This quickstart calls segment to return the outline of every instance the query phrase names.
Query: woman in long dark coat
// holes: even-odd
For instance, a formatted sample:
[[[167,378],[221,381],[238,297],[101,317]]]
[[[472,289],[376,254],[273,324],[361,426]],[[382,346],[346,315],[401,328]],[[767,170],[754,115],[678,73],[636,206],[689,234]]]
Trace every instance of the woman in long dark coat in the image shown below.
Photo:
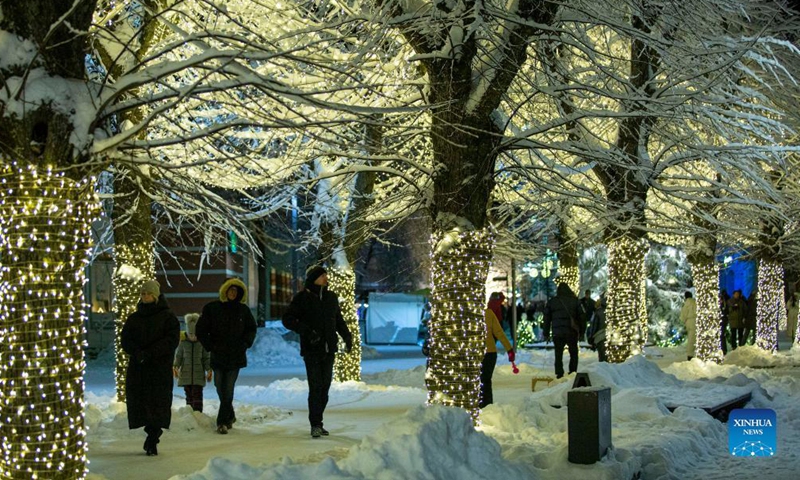
[[[171,419],[172,391],[173,387],[172,372],[173,354],[179,342],[180,326],[176,317],[169,308],[157,282],[152,279],[143,285],[137,311],[130,315],[126,321],[121,333],[121,347],[130,357],[126,381],[126,398],[129,428],[133,429],[144,427],[147,436],[143,448],[148,456],[157,455],[157,446],[163,428],[169,428]]]

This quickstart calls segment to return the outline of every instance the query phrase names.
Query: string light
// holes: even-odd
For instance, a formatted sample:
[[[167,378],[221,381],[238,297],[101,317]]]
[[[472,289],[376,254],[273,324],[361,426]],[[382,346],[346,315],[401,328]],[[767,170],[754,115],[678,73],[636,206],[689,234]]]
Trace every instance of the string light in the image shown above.
[[[90,199],[92,178],[76,181],[50,168],[11,162],[0,165],[0,249],[4,263],[0,268],[0,387],[0,442],[2,446],[0,478],[84,478],[87,472],[84,412],[83,350],[85,310],[82,302],[89,245],[91,240],[90,221],[97,207],[96,199]]]
[[[644,342],[646,327],[646,305],[642,290],[645,279],[645,259],[649,246],[646,240],[638,240],[622,237],[608,243],[608,287],[606,316],[607,325],[606,351],[610,362],[621,363],[631,356],[641,353]]]
[[[114,341],[116,362],[115,367],[115,383],[118,402],[126,401],[126,392],[125,388],[126,374],[129,358],[121,347],[121,332],[127,317],[136,310],[140,296],[140,288],[142,280],[155,277],[153,257],[153,245],[121,241],[116,241],[114,248],[114,256],[117,267],[114,277],[113,286],[114,290],[115,326],[115,336]]]
[[[778,347],[777,336],[777,328],[782,318],[786,318],[786,308],[783,294],[784,284],[783,280],[784,272],[782,264],[774,260],[760,259],[758,269],[757,314],[756,345],[765,350],[776,353]]]
[[[427,403],[460,407],[471,415],[475,424],[479,423],[480,368],[485,348],[485,325],[484,314],[485,282],[489,269],[494,238],[488,230],[464,232],[455,230],[448,232],[437,232],[432,235],[432,307],[430,325],[430,362],[426,377]]]
[[[692,278],[695,286],[697,310],[696,323],[696,355],[700,360],[721,363],[723,359],[720,341],[721,316],[719,290],[719,266],[714,261],[701,263],[692,263]]]
[[[580,289],[579,280],[579,266],[563,266],[559,265],[559,276],[556,280],[557,285],[563,283],[567,284],[573,293],[580,296],[579,287]]]
[[[334,370],[334,377],[336,381],[361,381],[361,337],[357,311],[355,305],[355,288],[356,280],[355,273],[351,270],[334,267],[328,270],[329,287],[332,292],[336,293],[339,298],[340,306],[343,318],[353,338],[352,352],[346,354],[341,347],[336,355]],[[344,344],[340,338],[340,344]]]

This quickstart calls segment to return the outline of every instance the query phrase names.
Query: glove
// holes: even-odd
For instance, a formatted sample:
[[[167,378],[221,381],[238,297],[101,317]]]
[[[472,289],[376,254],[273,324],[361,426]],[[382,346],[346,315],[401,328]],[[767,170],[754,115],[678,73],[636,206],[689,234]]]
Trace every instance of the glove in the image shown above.
[[[514,362],[515,360],[515,353],[513,349],[512,349],[507,352],[509,362]]]
[[[212,380],[213,372],[214,371],[210,370],[207,373],[206,378],[207,382],[210,382]]]
[[[173,376],[176,378],[178,378],[180,373],[180,371],[179,367],[175,367],[175,365],[172,370],[173,370]]]
[[[345,340],[345,352],[349,354],[352,350],[353,344],[352,338]]]
[[[308,342],[312,345],[317,344],[321,339],[321,338],[320,334],[316,331],[314,330],[310,330],[307,335]]]

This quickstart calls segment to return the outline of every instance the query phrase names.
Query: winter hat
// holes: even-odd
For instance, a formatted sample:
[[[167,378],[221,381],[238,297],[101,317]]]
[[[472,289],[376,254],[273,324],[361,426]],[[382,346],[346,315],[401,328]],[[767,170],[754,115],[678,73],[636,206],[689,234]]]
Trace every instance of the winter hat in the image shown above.
[[[327,273],[326,269],[321,266],[317,265],[312,267],[307,270],[305,283],[308,285],[313,284],[316,280],[318,278],[323,275]]]
[[[150,293],[156,297],[160,297],[160,284],[155,280],[147,280],[141,288],[141,292]]]
[[[200,315],[197,313],[189,313],[184,316],[184,320],[186,324],[186,334],[196,334],[196,325],[199,319]]]

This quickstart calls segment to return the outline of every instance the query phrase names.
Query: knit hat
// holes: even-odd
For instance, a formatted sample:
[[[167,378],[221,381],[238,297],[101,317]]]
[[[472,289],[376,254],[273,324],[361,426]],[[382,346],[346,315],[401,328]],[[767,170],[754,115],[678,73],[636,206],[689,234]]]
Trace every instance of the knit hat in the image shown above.
[[[327,273],[326,269],[321,266],[317,265],[312,267],[307,270],[305,283],[308,285],[313,284],[316,280],[318,278],[323,275]]]
[[[141,292],[145,292],[151,294],[157,298],[160,296],[160,284],[155,280],[147,280],[141,288]]]
[[[196,325],[199,319],[200,315],[197,313],[189,313],[184,315],[184,319],[186,326],[186,334],[196,334]]]

